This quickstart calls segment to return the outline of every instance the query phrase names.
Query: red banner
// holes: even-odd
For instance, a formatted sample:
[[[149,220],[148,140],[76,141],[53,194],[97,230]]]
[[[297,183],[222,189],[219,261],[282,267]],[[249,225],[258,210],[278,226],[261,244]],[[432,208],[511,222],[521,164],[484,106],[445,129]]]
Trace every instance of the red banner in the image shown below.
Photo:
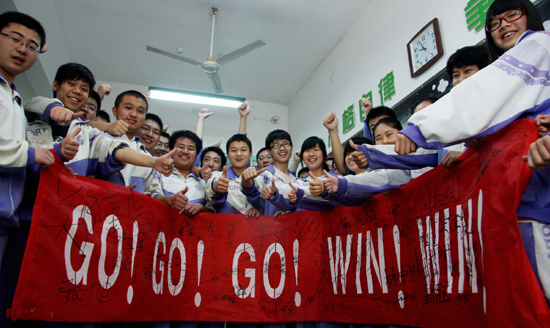
[[[481,148],[466,154],[461,163],[451,170],[438,167],[399,189],[375,197],[362,206],[351,208],[341,207],[325,212],[301,212],[249,220],[242,215],[204,214],[189,218],[151,198],[92,178],[72,178],[60,163],[43,172],[31,231],[12,311],[13,319],[68,321],[164,321],[168,320],[257,322],[318,321],[457,327],[470,326],[550,326],[550,313],[522,246],[515,212],[531,173],[521,158],[536,134],[533,121],[523,120],[486,139]]]

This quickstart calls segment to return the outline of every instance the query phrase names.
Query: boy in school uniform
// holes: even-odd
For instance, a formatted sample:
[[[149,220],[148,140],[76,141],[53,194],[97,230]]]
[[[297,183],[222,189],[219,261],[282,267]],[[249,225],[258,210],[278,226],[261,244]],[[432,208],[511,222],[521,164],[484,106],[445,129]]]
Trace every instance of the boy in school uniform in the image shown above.
[[[250,141],[244,134],[235,134],[227,141],[226,146],[227,156],[232,166],[228,168],[224,166],[222,172],[216,171],[212,172],[212,175],[206,184],[207,199],[211,201],[217,213],[246,214],[247,217],[259,217],[261,208],[256,208],[249,203],[246,196],[241,191],[241,176],[248,166],[252,152],[252,146]],[[255,180],[258,184],[261,178]]]
[[[202,148],[202,142],[196,134],[188,130],[181,130],[173,133],[169,140],[169,146],[171,150],[176,148],[177,152],[173,155],[174,163],[174,168],[171,175],[167,177],[161,176],[161,182],[164,195],[158,196],[157,200],[181,210],[181,212],[188,216],[193,216],[201,212],[213,212],[206,205],[205,181],[192,172],[193,166],[197,156],[197,152]]]
[[[161,119],[158,115],[151,113],[147,113],[145,120],[140,129],[138,130],[137,135],[147,151],[155,157],[155,148],[159,141],[161,132],[163,131],[163,123]]]
[[[273,165],[270,165],[265,168],[258,171],[255,167],[250,167],[243,173],[242,184],[242,191],[246,196],[248,201],[254,206],[264,208],[263,214],[272,216],[279,211],[274,205],[261,198],[261,193],[266,185],[271,185],[274,178],[276,186],[287,185],[295,180],[295,174],[289,170],[289,161],[293,153],[293,146],[291,137],[289,133],[283,130],[278,129],[269,133],[265,142],[266,148],[269,149],[273,160]]]

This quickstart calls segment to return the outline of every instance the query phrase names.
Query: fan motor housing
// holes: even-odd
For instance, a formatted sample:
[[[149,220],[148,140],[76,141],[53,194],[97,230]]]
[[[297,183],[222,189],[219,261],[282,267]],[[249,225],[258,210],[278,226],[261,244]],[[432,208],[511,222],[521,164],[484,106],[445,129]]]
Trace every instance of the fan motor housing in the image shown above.
[[[202,70],[207,73],[216,73],[219,69],[219,68],[218,64],[214,61],[206,61],[201,64],[201,66]]]

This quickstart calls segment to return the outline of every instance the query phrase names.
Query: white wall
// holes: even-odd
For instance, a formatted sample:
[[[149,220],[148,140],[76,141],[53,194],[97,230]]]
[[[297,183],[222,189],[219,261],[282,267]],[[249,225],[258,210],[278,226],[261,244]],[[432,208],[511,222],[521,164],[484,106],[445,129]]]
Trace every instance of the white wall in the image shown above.
[[[266,134],[275,129],[288,130],[288,107],[271,103],[249,100],[251,111],[247,123],[247,136],[251,140],[254,155],[264,145]],[[168,124],[171,132],[183,129],[195,131],[198,111],[205,106],[157,100],[153,99],[149,103],[149,112],[160,116],[164,124]],[[214,115],[206,119],[203,138],[205,147],[222,140],[222,148],[225,152],[225,144],[228,138],[238,132],[239,121],[240,117],[237,109],[207,106]],[[111,95],[105,97],[101,107],[108,112],[113,120],[112,110],[116,96],[125,90],[136,90],[146,94],[148,87],[136,85],[118,83],[106,81],[97,81],[98,84],[105,83],[110,84],[113,89]],[[271,123],[271,118],[275,116],[279,118],[277,124]]]
[[[335,111],[339,120],[340,139],[344,141],[363,128],[358,118],[358,102],[363,94],[372,91],[374,107],[381,105],[378,87],[380,80],[390,72],[394,72],[396,93],[391,100],[384,103],[387,107],[392,107],[423,83],[446,66],[447,59],[459,48],[476,44],[485,37],[484,31],[468,31],[464,11],[468,1],[464,0],[375,0],[300,90],[289,106],[289,130],[297,146],[308,136],[316,135],[327,141],[328,134],[322,123],[324,116],[330,112]],[[433,66],[417,78],[411,79],[406,46],[415,34],[434,18],[438,17],[444,51],[443,57]],[[342,136],[342,114],[352,103],[356,112],[356,124],[354,129]]]

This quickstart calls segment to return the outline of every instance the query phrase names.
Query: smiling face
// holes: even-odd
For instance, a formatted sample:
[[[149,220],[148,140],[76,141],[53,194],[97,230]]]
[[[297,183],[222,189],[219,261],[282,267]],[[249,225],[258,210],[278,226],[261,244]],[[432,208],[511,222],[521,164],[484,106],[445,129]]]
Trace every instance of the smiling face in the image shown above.
[[[500,27],[490,33],[496,46],[502,50],[506,51],[514,47],[519,38],[527,29],[527,16],[517,8],[492,17],[491,21],[491,25],[500,20]],[[522,15],[519,19],[509,22],[501,18],[506,17],[510,20],[517,18],[513,15]]]
[[[220,171],[222,170],[222,166],[221,161],[222,163],[221,157],[219,154],[213,151],[208,151],[205,155],[201,164],[202,167],[207,166],[213,171]]]
[[[347,152],[349,153],[345,154],[345,163],[349,170],[355,172],[357,172],[359,168],[356,164],[354,160],[353,159],[353,155],[352,157],[353,152]]]
[[[144,144],[146,150],[149,151],[155,148],[160,138],[160,127],[158,123],[153,120],[149,119],[145,120],[141,127],[136,134],[140,137],[140,141]]]
[[[271,153],[272,159],[273,157],[273,162],[284,163],[288,163],[289,160],[292,155],[293,146],[290,144],[289,140],[277,140],[270,144]]]
[[[84,121],[88,120],[93,122],[95,118],[98,105],[95,99],[91,97],[89,97],[85,102],[83,108],[82,106],[82,110],[84,113],[83,117],[82,115],[82,120]]]
[[[302,159],[307,167],[308,167],[310,171],[315,171],[321,169],[324,161],[323,154],[323,152],[318,144],[313,148],[312,148],[305,150],[302,156]]]
[[[56,95],[56,98],[60,100],[66,108],[70,109],[74,112],[78,112],[82,110],[82,107],[88,98],[89,94],[91,88],[88,82],[84,82],[83,80],[68,80],[59,84],[58,80],[52,83],[52,88]]]
[[[181,171],[188,171],[192,168],[195,161],[197,153],[195,142],[188,138],[182,138],[177,139],[174,145],[174,148],[179,150],[174,157],[173,155],[174,163],[174,167]]]
[[[372,133],[372,130],[378,121],[379,121],[384,118],[389,117],[386,115],[383,115],[376,117],[369,120],[368,123],[369,129]]]
[[[26,44],[16,44],[11,41],[9,37],[0,34],[0,72],[8,82],[9,84],[13,83],[16,76],[30,69],[37,59],[38,57],[38,53],[34,53],[28,50]],[[15,23],[11,23],[0,31],[6,34],[13,34],[28,44],[32,44],[39,47],[41,39],[35,31],[23,25]]]
[[[147,105],[143,99],[130,95],[124,95],[118,107],[114,107],[112,111],[117,120],[121,120],[125,121],[129,125],[127,133],[128,137],[132,139],[136,133],[142,126],[145,118]]]
[[[250,150],[246,142],[240,141],[235,141],[230,144],[227,155],[231,164],[234,169],[245,169],[247,166],[251,156]]]
[[[273,164],[273,159],[271,153],[267,150],[261,151],[257,159],[258,165],[258,169],[260,169],[268,166]]]
[[[168,153],[169,151],[169,139],[164,136],[160,136],[157,144],[154,149],[156,156],[162,156]]]
[[[399,130],[395,128],[385,124],[381,124],[376,127],[376,128],[374,132],[374,136],[376,145],[390,145],[395,144],[395,143]]]

